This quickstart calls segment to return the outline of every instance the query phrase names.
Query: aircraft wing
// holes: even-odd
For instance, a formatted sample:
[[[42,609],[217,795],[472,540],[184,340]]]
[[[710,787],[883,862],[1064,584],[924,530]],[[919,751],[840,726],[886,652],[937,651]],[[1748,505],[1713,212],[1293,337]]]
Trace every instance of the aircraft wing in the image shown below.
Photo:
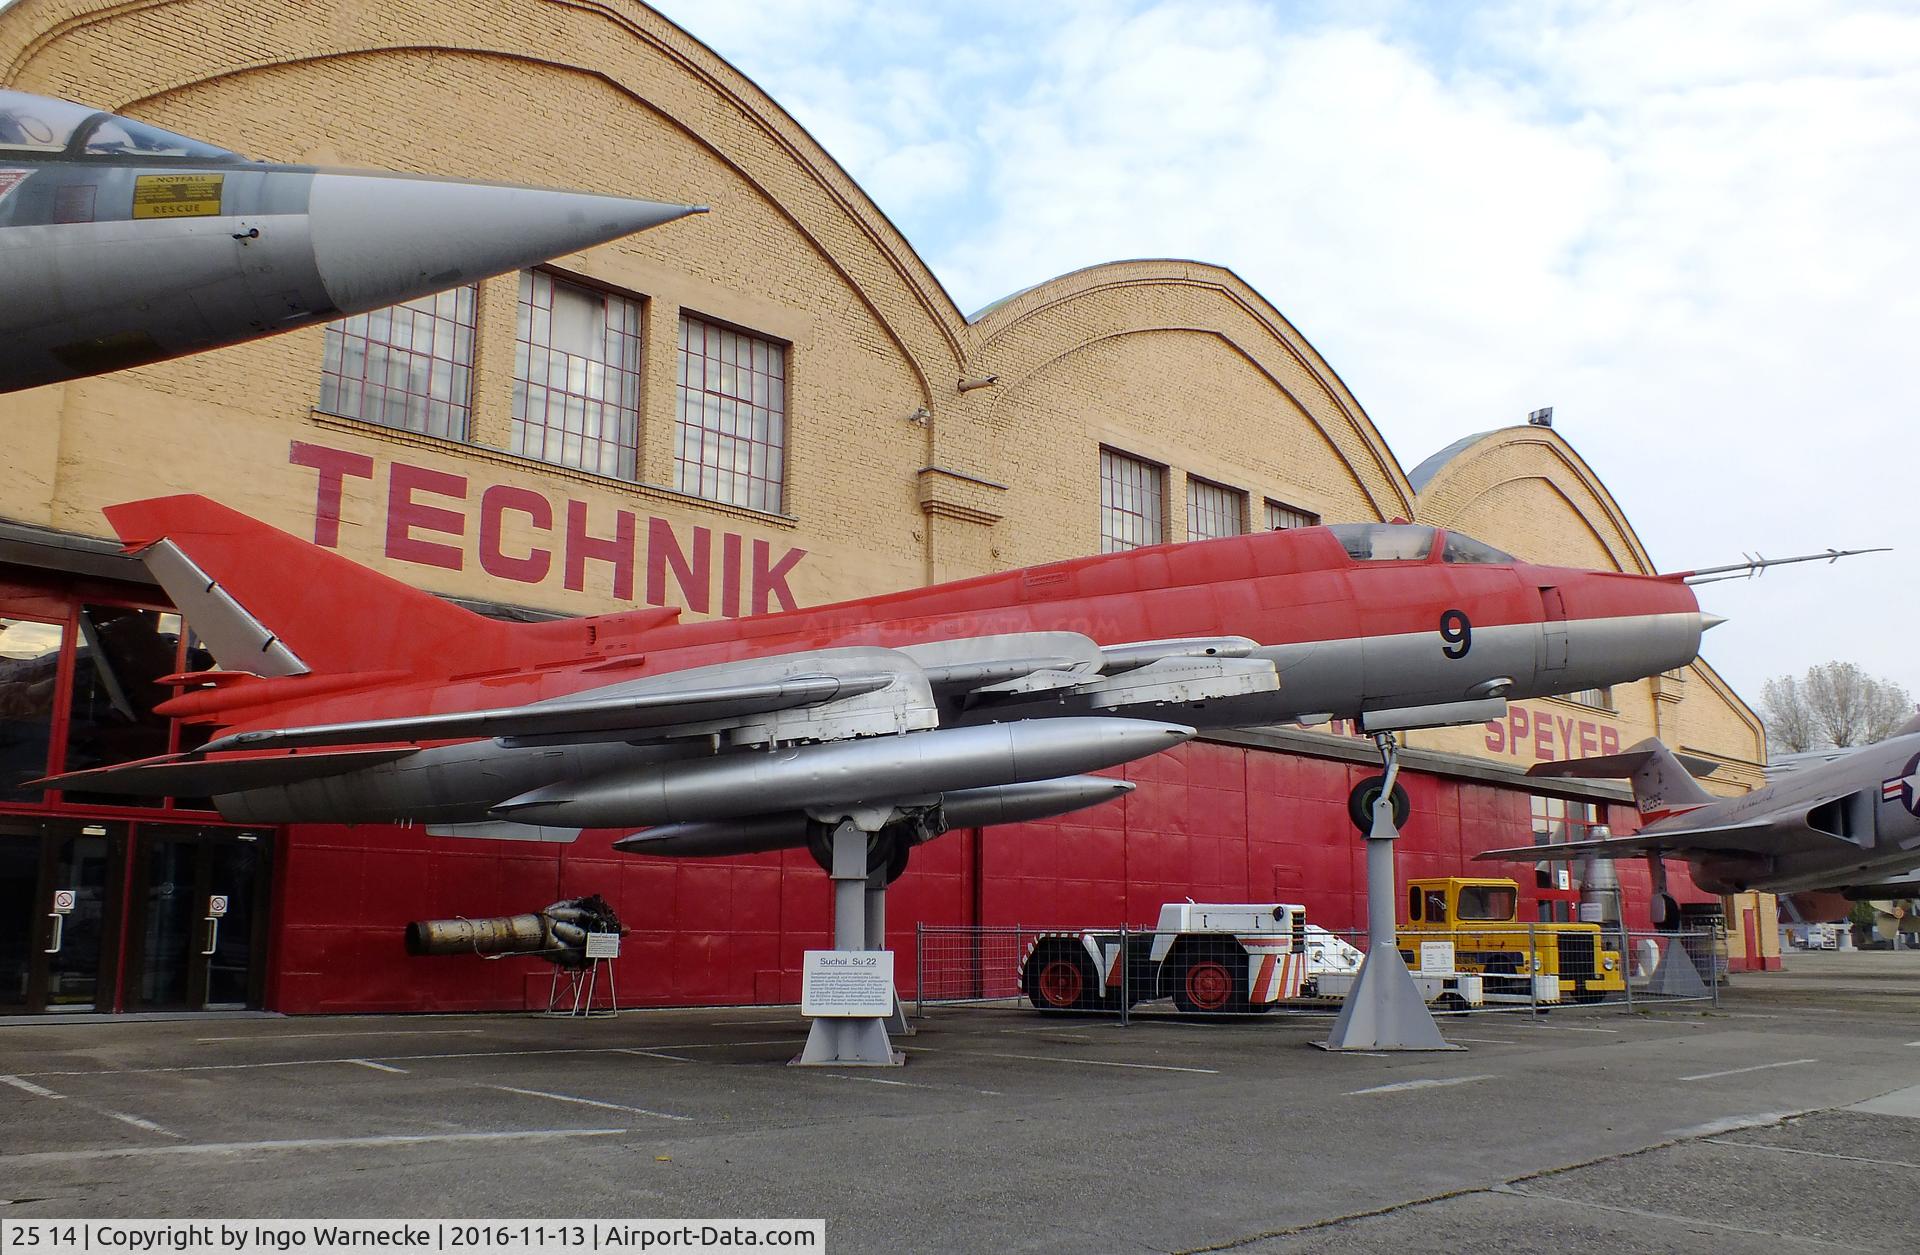
[[[195,753],[183,753],[74,772],[29,782],[33,785],[66,790],[157,797],[192,797],[298,783],[390,762],[417,752],[412,746],[237,758],[204,758]]]
[[[511,707],[241,732],[210,742],[204,751],[451,740],[491,737],[514,743],[556,738],[627,740],[637,733],[827,703],[881,690],[896,682],[894,673],[802,676],[727,685],[658,688],[583,699],[562,699]]]
[[[1477,861],[1568,862],[1590,856],[1606,859],[1637,857],[1652,852],[1681,854],[1690,851],[1739,851],[1762,852],[1761,835],[1776,828],[1770,818],[1714,827],[1640,833],[1592,840],[1520,846],[1485,851],[1473,856]]]

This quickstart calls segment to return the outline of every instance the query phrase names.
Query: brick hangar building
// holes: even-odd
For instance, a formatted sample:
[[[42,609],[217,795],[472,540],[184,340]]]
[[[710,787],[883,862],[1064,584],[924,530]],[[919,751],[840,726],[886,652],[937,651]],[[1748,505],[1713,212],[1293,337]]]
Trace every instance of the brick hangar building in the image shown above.
[[[147,808],[23,788],[35,776],[189,745],[206,734],[152,716],[159,676],[185,668],[193,638],[140,568],[108,541],[102,506],[162,492],[198,491],[421,587],[502,613],[574,614],[672,604],[692,618],[760,613],[1147,543],[1317,522],[1401,518],[1459,529],[1536,561],[1645,572],[1651,561],[1601,480],[1552,429],[1521,425],[1466,438],[1406,472],[1340,377],[1275,307],[1226,268],[1191,261],[1127,260],[1049,279],[968,317],[848,174],[772,100],[714,53],[636,0],[337,0],[291,7],[274,0],[22,0],[0,14],[0,85],[92,103],[268,159],[399,169],[709,204],[714,212],[527,272],[376,314],[189,359],[0,398],[0,1012],[257,1006],[288,1012],[475,1009],[545,1005],[546,969],[533,960],[409,959],[401,944],[408,920],[530,911],[562,897],[601,892],[632,928],[617,974],[624,999],[648,1005],[796,1000],[801,950],[825,943],[829,887],[804,852],[697,862],[622,856],[590,838],[572,847],[437,839],[400,827],[238,829],[185,801]],[[1212,738],[1131,766],[1140,788],[1122,802],[1048,823],[951,834],[921,849],[893,895],[894,944],[926,923],[1140,924],[1167,899],[1299,901],[1331,928],[1362,923],[1362,850],[1345,814],[1348,789],[1377,766],[1369,743],[1335,731],[1277,730]],[[1699,663],[1642,684],[1517,705],[1502,723],[1413,735],[1402,875],[1457,872],[1478,849],[1635,821],[1616,784],[1526,781],[1532,762],[1609,751],[1651,733],[1722,766],[1709,787],[1752,788],[1765,752],[1760,721],[1707,665]],[[1519,867],[1530,910],[1564,918],[1565,894]],[[46,955],[57,889],[79,891],[59,953]],[[1629,916],[1646,919],[1647,877],[1639,864],[1620,867]]]

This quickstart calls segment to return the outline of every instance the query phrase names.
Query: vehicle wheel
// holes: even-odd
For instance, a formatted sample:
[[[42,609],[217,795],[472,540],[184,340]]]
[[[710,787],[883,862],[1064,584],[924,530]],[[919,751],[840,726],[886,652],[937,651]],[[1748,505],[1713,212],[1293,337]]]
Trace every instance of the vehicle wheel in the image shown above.
[[[1463,1012],[1469,1009],[1466,1001],[1463,996],[1456,992],[1446,992],[1436,999],[1435,1006],[1437,1010],[1448,1012]]]
[[[1098,1003],[1100,993],[1092,966],[1085,955],[1066,945],[1052,945],[1039,950],[1028,964],[1024,982],[1025,991],[1032,1005],[1040,1011],[1054,1013],[1091,1009]]]
[[[891,883],[904,873],[912,844],[884,830],[867,836],[867,867],[869,876],[885,867],[887,873],[887,883]],[[816,864],[824,871],[831,873],[833,829],[825,825],[810,822],[808,828],[807,847]]]
[[[1208,1014],[1248,1010],[1250,1006],[1242,972],[1236,969],[1244,963],[1236,947],[1235,955],[1204,950],[1191,950],[1180,964],[1173,992],[1174,1003],[1181,1012]]]
[[[1384,775],[1377,774],[1363,779],[1351,792],[1348,801],[1350,819],[1362,834],[1370,833],[1372,826],[1372,807],[1379,797],[1385,780]],[[1410,816],[1410,800],[1403,786],[1396,782],[1392,795],[1392,817],[1396,828],[1404,827]]]
[[[886,862],[885,884],[890,886],[902,876],[908,868],[910,856],[914,847],[909,841],[892,836]]]

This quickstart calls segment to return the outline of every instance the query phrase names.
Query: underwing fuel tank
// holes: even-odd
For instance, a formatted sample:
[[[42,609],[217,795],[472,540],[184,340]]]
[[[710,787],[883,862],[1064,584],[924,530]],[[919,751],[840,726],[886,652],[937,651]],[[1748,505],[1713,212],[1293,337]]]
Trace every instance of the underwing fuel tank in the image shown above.
[[[948,792],[942,796],[939,812],[945,830],[993,826],[1045,819],[1115,800],[1134,790],[1131,782],[1098,776],[1071,777]],[[687,857],[714,857],[802,847],[808,842],[810,819],[804,812],[797,811],[725,821],[708,821],[662,825],[614,841],[613,848],[627,853]]]
[[[930,731],[734,754],[688,762],[648,766],[544,786],[497,805],[495,815],[519,822],[574,827],[635,827],[669,823],[721,820],[823,806],[933,797],[947,792],[1045,780],[1111,766],[1171,748],[1195,735],[1192,727],[1128,719],[1089,717],[1053,719]]]
[[[158,361],[392,305],[589,248],[697,212],[698,208],[622,197],[428,177],[265,163],[80,104],[0,89],[0,294],[0,393]]]

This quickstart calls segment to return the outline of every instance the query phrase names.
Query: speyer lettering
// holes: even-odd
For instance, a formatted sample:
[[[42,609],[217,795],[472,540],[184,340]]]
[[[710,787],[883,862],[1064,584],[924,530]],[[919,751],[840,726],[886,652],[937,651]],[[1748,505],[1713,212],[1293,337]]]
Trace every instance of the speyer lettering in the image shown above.
[[[1484,745],[1489,752],[1517,757],[1528,756],[1536,762],[1617,754],[1622,749],[1619,727],[1606,722],[1511,705],[1506,718],[1486,722]]]

